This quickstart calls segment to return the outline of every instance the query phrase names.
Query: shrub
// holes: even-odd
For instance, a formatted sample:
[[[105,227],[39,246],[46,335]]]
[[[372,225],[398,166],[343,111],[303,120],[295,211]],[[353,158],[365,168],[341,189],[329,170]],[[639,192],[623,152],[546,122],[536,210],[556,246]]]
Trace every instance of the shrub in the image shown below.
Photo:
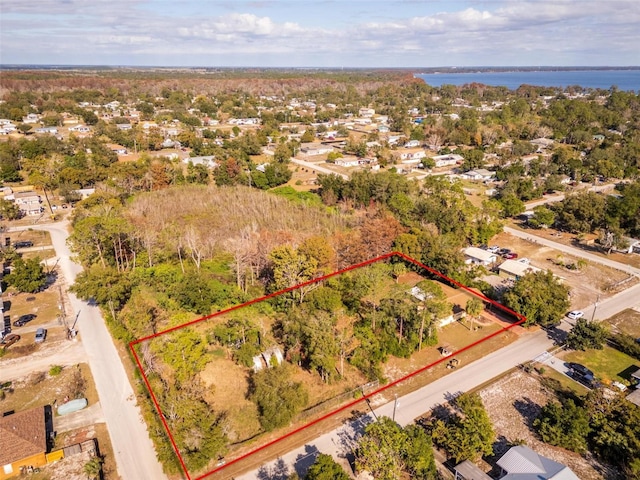
[[[50,367],[49,371],[49,375],[51,376],[55,376],[59,375],[62,371],[62,367],[58,365],[54,365]]]

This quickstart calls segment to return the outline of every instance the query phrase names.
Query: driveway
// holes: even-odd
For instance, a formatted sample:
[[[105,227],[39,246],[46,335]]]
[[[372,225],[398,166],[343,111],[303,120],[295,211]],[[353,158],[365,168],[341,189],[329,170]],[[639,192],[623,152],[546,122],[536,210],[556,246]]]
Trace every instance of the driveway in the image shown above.
[[[61,433],[92,425],[98,423],[104,423],[105,421],[100,402],[98,402],[82,410],[62,416],[54,416],[54,428],[57,433]]]
[[[48,371],[52,365],[69,366],[87,362],[87,354],[81,342],[79,341],[66,341],[61,341],[53,348],[48,348],[42,351],[37,351],[31,354],[27,357],[23,357],[7,360],[3,359],[0,363],[1,367],[1,377],[3,381],[15,380],[26,376],[33,372]],[[17,330],[16,333],[21,334]]]

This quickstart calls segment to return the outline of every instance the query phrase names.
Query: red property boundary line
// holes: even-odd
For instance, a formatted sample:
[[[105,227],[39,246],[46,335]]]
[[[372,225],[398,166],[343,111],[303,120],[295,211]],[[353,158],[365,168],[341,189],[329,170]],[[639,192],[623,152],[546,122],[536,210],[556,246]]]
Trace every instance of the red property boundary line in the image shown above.
[[[133,341],[129,343],[129,347],[134,357],[145,384],[179,461],[188,480],[201,480],[251,456],[300,432],[362,402],[419,374],[432,367],[449,359],[454,353],[441,358],[411,373],[377,389],[289,432],[249,452],[229,461],[225,464],[195,478],[191,477],[157,399],[152,389],[139,357],[134,347],[138,344],[160,336],[260,302],[264,301],[311,284],[321,282],[329,278],[385,260],[395,257],[400,258],[462,289],[485,302],[496,307],[510,315],[514,316],[518,321],[456,351],[455,355],[466,351],[514,327],[522,324],[526,321],[526,317],[472,289],[448,277],[436,270],[400,252],[392,252],[309,281],[284,289],[220,311]]]

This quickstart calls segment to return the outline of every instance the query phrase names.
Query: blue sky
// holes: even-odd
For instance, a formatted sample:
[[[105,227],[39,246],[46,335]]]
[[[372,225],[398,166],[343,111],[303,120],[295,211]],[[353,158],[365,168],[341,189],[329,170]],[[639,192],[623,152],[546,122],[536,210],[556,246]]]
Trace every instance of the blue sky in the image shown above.
[[[466,1],[444,0],[0,0],[0,64],[141,65],[173,66],[352,67],[528,66],[619,66],[640,65],[640,0],[508,0]]]

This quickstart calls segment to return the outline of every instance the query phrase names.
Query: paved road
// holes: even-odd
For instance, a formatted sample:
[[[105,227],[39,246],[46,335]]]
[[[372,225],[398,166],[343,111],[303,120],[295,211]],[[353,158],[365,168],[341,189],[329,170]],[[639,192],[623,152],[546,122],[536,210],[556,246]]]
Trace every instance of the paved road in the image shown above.
[[[561,201],[565,198],[566,194],[564,193],[556,193],[558,194],[547,195],[541,199],[526,203],[526,211],[532,211],[537,206],[555,202]],[[612,190],[615,188],[615,184],[607,184],[603,185],[592,186],[587,188],[583,188],[579,187],[573,192],[583,190],[587,190],[597,192]]]
[[[495,352],[418,390],[398,399],[395,420],[404,426],[434,407],[447,401],[453,396],[487,382],[516,365],[532,360],[545,352],[552,346],[553,342],[544,331],[526,333],[514,343]],[[318,438],[304,446],[288,453],[281,458],[253,471],[238,477],[238,480],[249,480],[265,478],[265,474],[276,471],[283,466],[277,463],[283,461],[290,471],[296,470],[299,474],[303,474],[319,452],[330,454],[349,471],[349,466],[344,457],[351,452],[365,425],[373,420],[373,415],[367,415],[355,422],[350,423]],[[586,318],[592,318],[595,308],[595,318],[605,319],[625,309],[640,305],[640,283],[611,297],[601,301],[584,309]],[[615,261],[599,257],[576,248],[567,246],[518,230],[506,227],[505,231],[518,237],[526,239],[534,237],[537,242],[564,252],[634,274],[640,274],[640,270]],[[394,402],[390,402],[374,411],[376,416],[393,416]],[[565,318],[556,332],[560,336],[569,331],[575,322]],[[565,370],[564,365],[556,365],[560,371]]]
[[[402,425],[407,425],[434,407],[449,401],[452,397],[482,384],[511,368],[534,358],[551,347],[554,343],[543,330],[523,334],[517,341],[442,378],[424,387],[398,399],[395,420]],[[273,461],[257,470],[235,477],[239,480],[257,480],[265,477],[265,473],[276,471],[278,467],[277,463],[283,461],[288,466],[291,473],[295,469],[301,476],[313,461],[318,452],[330,454],[349,471],[348,463],[344,458],[350,454],[365,425],[374,420],[373,415],[365,415],[359,419],[321,436],[304,446],[288,453],[280,459]],[[384,416],[393,417],[394,401],[374,410],[376,417]]]
[[[612,268],[623,271],[631,275],[636,275],[640,276],[640,269],[603,257],[590,253],[578,248],[566,245],[541,237],[537,236],[529,231],[524,231],[509,227],[504,227],[505,232],[522,239],[534,241],[539,244],[553,248],[559,251],[573,255],[582,258],[591,262],[611,267]]]
[[[309,169],[314,170],[318,172],[329,174],[334,174],[340,176],[346,180],[350,179],[348,175],[336,172],[328,168],[309,162],[292,157],[291,162]]]
[[[81,300],[69,292],[69,298],[73,311],[79,315],[77,324],[96,386],[113,447],[118,472],[123,480],[154,480],[166,478],[156,457],[156,453],[136,402],[134,393],[112,339],[103,319],[99,308]],[[82,267],[71,260],[71,253],[66,244],[68,233],[68,221],[24,227],[49,231],[57,255],[60,260],[58,264],[68,284],[73,284]]]

